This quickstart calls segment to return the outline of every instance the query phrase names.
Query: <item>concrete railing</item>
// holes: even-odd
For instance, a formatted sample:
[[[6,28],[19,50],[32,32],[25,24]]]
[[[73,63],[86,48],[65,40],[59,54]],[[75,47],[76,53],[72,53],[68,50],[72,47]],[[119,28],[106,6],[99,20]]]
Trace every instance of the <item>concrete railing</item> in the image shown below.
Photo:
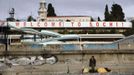
[[[19,44],[15,45],[16,44],[12,45],[8,45],[8,51],[51,51],[49,52],[54,51],[77,51],[92,50],[101,50],[99,51],[104,50],[134,50],[134,46],[133,45],[119,44],[121,45],[115,44],[57,44],[53,45],[53,44],[45,46],[37,44]],[[0,51],[5,51],[5,45],[0,45]]]

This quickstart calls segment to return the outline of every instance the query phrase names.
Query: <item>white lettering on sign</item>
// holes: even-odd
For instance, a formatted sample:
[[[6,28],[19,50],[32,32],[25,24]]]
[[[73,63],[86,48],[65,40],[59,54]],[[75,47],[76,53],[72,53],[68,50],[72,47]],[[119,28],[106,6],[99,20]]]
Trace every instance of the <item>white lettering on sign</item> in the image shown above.
[[[9,22],[7,23],[15,27],[19,28],[24,27],[39,28],[90,28],[94,27],[99,28],[132,28],[132,23],[130,22]]]

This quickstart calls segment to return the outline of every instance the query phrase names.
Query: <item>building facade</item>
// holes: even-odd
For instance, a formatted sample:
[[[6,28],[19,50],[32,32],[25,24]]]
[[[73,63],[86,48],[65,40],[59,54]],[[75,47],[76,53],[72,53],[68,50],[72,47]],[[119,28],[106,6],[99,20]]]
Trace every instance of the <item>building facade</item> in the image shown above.
[[[87,22],[91,21],[91,17],[89,16],[59,16],[55,17],[47,17],[47,21],[50,22]]]

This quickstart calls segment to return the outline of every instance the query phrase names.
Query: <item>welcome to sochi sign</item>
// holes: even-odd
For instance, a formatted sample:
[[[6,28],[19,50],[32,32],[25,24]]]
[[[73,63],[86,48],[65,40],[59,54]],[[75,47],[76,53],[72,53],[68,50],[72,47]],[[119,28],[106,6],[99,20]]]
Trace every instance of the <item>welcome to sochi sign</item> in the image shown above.
[[[18,28],[24,27],[37,28],[132,28],[132,23],[130,22],[8,22],[8,24]]]

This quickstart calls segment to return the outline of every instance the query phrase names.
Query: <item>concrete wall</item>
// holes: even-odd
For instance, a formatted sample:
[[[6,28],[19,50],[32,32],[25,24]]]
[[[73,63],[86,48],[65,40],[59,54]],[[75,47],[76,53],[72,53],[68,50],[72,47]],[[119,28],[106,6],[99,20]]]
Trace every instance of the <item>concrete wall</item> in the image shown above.
[[[84,67],[88,67],[90,57],[93,56],[96,58],[97,64],[96,68],[102,67],[106,67],[111,69],[114,72],[133,72],[134,66],[134,50],[124,50],[122,51],[124,52],[118,52],[122,50],[93,50],[81,51],[79,50],[78,52],[72,51],[61,51],[61,49],[56,46],[50,47],[52,46],[48,47],[51,49],[45,48],[44,50],[44,48],[39,46],[25,45],[16,45],[14,46],[10,46],[9,52],[10,51],[31,51],[31,53],[36,51],[40,52],[41,51],[45,51],[45,49],[49,50],[53,50],[49,52],[51,52],[52,53],[56,56],[58,57],[58,62],[55,64],[46,64],[38,66],[13,66],[9,68],[9,67],[3,71],[4,73],[4,75],[32,75],[37,75],[49,73],[49,74],[52,73],[81,73],[82,68]],[[0,51],[4,51],[4,45],[3,45],[1,46],[0,47]],[[60,52],[58,53],[53,53],[54,52]]]
[[[126,72],[131,73],[133,72],[134,66],[134,54],[83,54],[85,55],[81,54],[64,54],[62,55],[55,55],[58,57],[59,61],[55,64],[46,64],[38,66],[12,66],[9,68],[7,68],[4,72],[3,70],[3,75],[44,75],[48,74],[52,75],[54,74],[58,75],[62,74],[61,75],[69,73],[71,74],[75,74],[79,75],[81,72],[82,68],[87,67],[88,67],[90,57],[93,56],[94,56],[97,62],[96,68],[102,67],[106,67],[112,70],[112,72],[122,72],[120,73]],[[95,74],[98,75],[100,74]],[[115,75],[117,75],[116,73]],[[134,74],[130,74],[132,75]]]
[[[129,38],[129,39],[118,42],[119,44],[119,49],[134,49],[134,36],[133,38]]]
[[[70,72],[76,72],[80,71],[83,67],[88,67],[89,63],[89,60],[91,56],[95,56],[97,62],[97,66],[95,67],[106,67],[112,69],[112,71],[122,71],[127,70],[125,71],[130,71],[131,67],[132,68],[134,69],[134,54],[86,54],[84,55],[64,55],[60,56],[60,55],[58,56],[59,60],[59,62],[69,63],[67,64],[69,64]]]

